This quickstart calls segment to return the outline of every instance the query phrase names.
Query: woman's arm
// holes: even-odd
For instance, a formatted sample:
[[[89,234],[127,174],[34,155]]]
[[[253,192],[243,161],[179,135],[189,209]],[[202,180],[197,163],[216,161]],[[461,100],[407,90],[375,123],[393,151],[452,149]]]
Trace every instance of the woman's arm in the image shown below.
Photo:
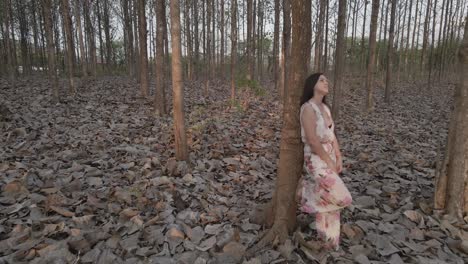
[[[336,161],[337,171],[339,173],[341,173],[342,169],[342,155],[339,146],[336,136],[335,136],[333,141],[333,145],[335,152]]]
[[[317,117],[313,109],[309,108],[310,107],[305,107],[301,116],[305,134],[306,141],[310,146],[312,151],[320,157],[328,166],[328,167],[334,171],[336,171],[336,165],[333,161],[329,156],[323,147],[317,135],[316,131],[316,127]]]

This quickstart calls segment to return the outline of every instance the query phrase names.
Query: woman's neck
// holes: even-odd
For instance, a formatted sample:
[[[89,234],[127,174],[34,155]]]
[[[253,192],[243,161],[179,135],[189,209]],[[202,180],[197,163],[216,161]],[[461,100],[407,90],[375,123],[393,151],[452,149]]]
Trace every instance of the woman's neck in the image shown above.
[[[320,106],[322,104],[323,100],[323,97],[325,96],[319,95],[315,95],[311,100],[315,103]]]

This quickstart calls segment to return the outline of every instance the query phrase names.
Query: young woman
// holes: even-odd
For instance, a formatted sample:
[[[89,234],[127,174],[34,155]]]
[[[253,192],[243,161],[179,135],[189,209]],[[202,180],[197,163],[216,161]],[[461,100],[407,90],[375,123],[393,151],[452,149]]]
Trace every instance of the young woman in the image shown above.
[[[351,195],[338,174],[342,171],[342,159],[337,140],[334,133],[334,124],[332,119],[330,110],[324,100],[329,91],[329,86],[327,78],[321,73],[315,73],[308,77],[305,83],[303,95],[301,101],[300,121],[301,123],[301,135],[304,146],[304,165],[306,172],[299,186],[298,192],[300,199],[300,203],[299,207],[304,213],[316,213],[316,228],[320,238],[322,239],[324,248],[337,250],[339,248],[340,226],[340,210],[352,203],[352,199]]]

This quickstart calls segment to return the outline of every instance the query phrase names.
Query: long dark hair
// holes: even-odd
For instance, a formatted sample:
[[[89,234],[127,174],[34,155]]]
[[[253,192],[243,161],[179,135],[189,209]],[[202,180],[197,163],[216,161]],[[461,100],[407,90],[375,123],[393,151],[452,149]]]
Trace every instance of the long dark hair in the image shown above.
[[[303,95],[302,95],[300,104],[301,106],[308,101],[314,96],[314,88],[318,81],[320,76],[324,74],[319,72],[318,73],[314,73],[312,74],[306,79],[304,84]],[[326,103],[325,98],[325,96],[322,101],[324,103]]]

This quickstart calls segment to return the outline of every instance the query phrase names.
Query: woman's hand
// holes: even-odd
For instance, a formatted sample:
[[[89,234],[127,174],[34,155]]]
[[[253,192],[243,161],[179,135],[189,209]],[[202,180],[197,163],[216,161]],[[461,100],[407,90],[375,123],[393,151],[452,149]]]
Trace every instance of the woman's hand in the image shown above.
[[[330,159],[327,163],[328,168],[332,170],[333,172],[338,173],[340,173],[337,171],[338,165],[337,167],[337,163],[334,162]]]
[[[341,173],[343,168],[342,158],[341,155],[338,155],[336,158],[336,169],[337,173]]]

